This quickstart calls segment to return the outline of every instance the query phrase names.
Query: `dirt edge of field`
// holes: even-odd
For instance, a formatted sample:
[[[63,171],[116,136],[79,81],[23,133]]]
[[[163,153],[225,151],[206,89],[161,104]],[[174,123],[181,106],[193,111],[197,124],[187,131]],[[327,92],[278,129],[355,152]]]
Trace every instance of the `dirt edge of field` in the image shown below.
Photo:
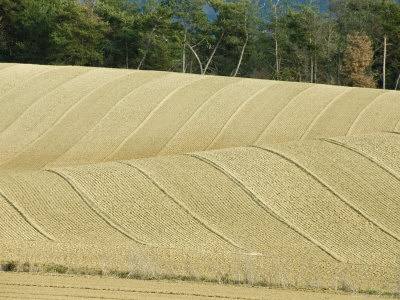
[[[21,275],[58,276],[87,278],[104,279],[120,279],[144,282],[184,283],[197,284],[206,284],[227,287],[231,286],[250,288],[260,288],[271,289],[279,291],[301,292],[312,293],[320,293],[334,296],[339,295],[368,296],[368,299],[374,299],[369,297],[374,296],[389,298],[400,298],[400,292],[390,292],[382,290],[372,290],[355,289],[348,285],[344,284],[338,285],[336,289],[321,287],[299,287],[289,284],[274,284],[262,282],[250,282],[248,279],[241,282],[227,278],[216,279],[203,277],[179,276],[158,275],[154,276],[147,274],[138,274],[114,270],[109,270],[105,275],[102,269],[88,268],[77,268],[69,267],[57,264],[31,264],[27,262],[5,261],[0,261],[0,286],[2,282],[1,276],[5,274]],[[204,297],[210,297],[209,295]]]

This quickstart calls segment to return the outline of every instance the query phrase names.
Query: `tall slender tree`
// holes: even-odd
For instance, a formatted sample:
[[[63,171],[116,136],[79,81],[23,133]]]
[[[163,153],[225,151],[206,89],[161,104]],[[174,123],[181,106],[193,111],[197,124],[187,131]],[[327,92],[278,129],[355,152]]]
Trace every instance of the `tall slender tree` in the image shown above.
[[[207,17],[205,11],[205,7],[207,4],[206,0],[193,0],[189,1],[181,0],[170,0],[166,2],[173,12],[173,16],[177,23],[181,26],[182,62],[182,71],[184,74],[187,70],[187,63],[188,49],[190,55],[190,47],[193,48],[193,46],[204,41],[205,39],[205,33],[207,32],[210,21]]]

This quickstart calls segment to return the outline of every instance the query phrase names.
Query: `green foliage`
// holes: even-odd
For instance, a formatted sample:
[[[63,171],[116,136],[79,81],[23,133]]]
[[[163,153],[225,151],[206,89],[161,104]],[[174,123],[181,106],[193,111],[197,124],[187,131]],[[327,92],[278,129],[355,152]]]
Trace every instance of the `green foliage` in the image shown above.
[[[339,45],[340,58],[342,61],[346,45],[346,36],[355,32],[361,32],[366,34],[373,41],[374,55],[374,59],[372,69],[375,73],[381,74],[382,70],[383,54],[383,44],[384,36],[386,36],[388,41],[387,54],[387,66],[386,75],[387,87],[394,88],[396,79],[400,72],[400,5],[397,1],[385,0],[332,0],[330,9],[336,22],[337,30],[340,36]]]
[[[2,46],[0,50],[0,59],[4,61],[32,62],[41,63],[48,63],[48,58],[52,44],[51,36],[55,23],[55,19],[57,6],[61,4],[61,0],[48,1],[44,0],[34,0],[36,1],[24,0],[13,1],[5,0],[0,0],[0,25],[1,31],[0,38]]]
[[[163,70],[224,75],[256,77],[335,84],[347,84],[344,63],[347,36],[355,32],[360,32],[371,38],[373,50],[372,73],[382,80],[383,54],[383,39],[387,38],[386,88],[394,88],[400,72],[400,4],[393,0],[330,0],[328,11],[321,12],[321,8],[312,1],[300,5],[294,0],[233,0],[229,2],[225,0],[89,0],[0,0],[0,61],[49,64],[67,64]],[[212,11],[215,18],[210,19],[205,11]]]
[[[127,0],[100,0],[94,8],[95,12],[103,21],[108,23],[109,27],[104,36],[104,65],[111,67],[126,67],[128,68],[136,62],[132,59],[138,55],[136,47],[139,39],[139,33],[137,29],[139,7],[137,3]]]
[[[138,51],[139,55],[137,62],[138,69],[165,70],[175,70],[177,67],[177,62],[179,59],[179,50],[180,48],[177,27],[173,20],[173,14],[171,8],[163,1],[160,2],[156,0],[148,0],[143,3],[141,11],[139,14],[139,21],[138,25],[139,31]]]
[[[101,65],[103,61],[102,45],[104,39],[104,35],[107,29],[107,24],[100,20],[98,16],[93,13],[88,7],[80,4],[73,0],[63,2],[58,8],[55,27],[51,35],[52,40],[54,44],[53,48],[54,52],[50,56],[53,62],[59,64],[82,65],[88,65],[92,66]]]
[[[235,0],[228,2],[221,0],[210,1],[211,6],[218,15],[212,24],[213,35],[216,38],[223,37],[220,47],[214,66],[216,73],[223,75],[232,75],[237,65],[240,55],[245,43],[247,43],[245,51],[245,61],[246,61],[252,45],[252,41],[256,39],[257,34],[260,32],[261,18],[261,11],[262,7],[259,1],[247,0]],[[246,40],[249,39],[250,43]]]

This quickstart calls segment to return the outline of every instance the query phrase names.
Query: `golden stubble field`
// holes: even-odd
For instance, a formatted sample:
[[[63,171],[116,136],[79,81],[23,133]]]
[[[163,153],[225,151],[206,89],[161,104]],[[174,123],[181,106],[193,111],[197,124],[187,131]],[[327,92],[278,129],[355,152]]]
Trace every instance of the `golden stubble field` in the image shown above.
[[[142,299],[146,300],[167,299],[191,299],[195,300],[218,299],[258,300],[262,299],[269,300],[293,300],[297,299],[302,300],[308,299],[319,300],[372,300],[383,299],[379,297],[356,295],[350,295],[343,293],[339,293],[281,289],[271,289],[263,287],[231,286],[218,285],[214,284],[171,281],[145,281],[141,280],[91,277],[86,276],[52,275],[23,274],[19,273],[5,274],[0,273],[0,298],[17,299],[103,299],[107,300],[116,299]]]
[[[396,294],[400,289],[400,92],[310,84],[145,71],[76,67],[62,67],[0,63],[0,258],[3,270],[46,273],[93,274],[141,279],[182,279],[227,283]],[[12,281],[39,278],[5,272],[0,275],[0,284],[9,277],[9,291],[13,293]],[[44,277],[62,281],[68,277]]]

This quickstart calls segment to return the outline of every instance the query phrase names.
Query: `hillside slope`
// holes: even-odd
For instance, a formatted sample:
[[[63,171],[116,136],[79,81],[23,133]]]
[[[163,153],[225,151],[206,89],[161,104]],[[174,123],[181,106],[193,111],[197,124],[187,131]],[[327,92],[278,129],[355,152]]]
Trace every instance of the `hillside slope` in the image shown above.
[[[244,282],[304,287],[328,287],[358,290],[373,289],[396,292],[399,286],[400,231],[400,92],[392,91],[159,72],[93,68],[0,64],[0,244],[0,263],[24,270],[68,270],[73,273],[100,273],[145,278],[199,278],[229,282]]]
[[[255,145],[383,131],[400,131],[400,92],[287,82],[194,75],[174,73],[95,68],[0,64],[0,170],[39,169],[49,166],[64,166],[127,159],[139,158],[248,145]]]
[[[289,143],[242,147],[133,160],[121,160],[96,164],[3,174],[0,178],[0,201],[3,213],[0,223],[0,240],[16,244],[33,241],[55,245],[75,245],[62,252],[69,256],[68,251],[75,252],[77,247],[97,247],[105,258],[114,246],[127,247],[132,250],[119,250],[121,255],[139,247],[158,249],[160,254],[166,249],[180,250],[193,254],[225,255],[228,261],[247,256],[268,261],[283,261],[293,272],[301,266],[309,271],[308,265],[312,262],[323,267],[320,275],[332,280],[332,266],[343,265],[374,267],[374,272],[396,270],[400,257],[400,204],[398,196],[400,192],[400,135],[395,133],[381,133],[343,138],[335,138]],[[171,263],[184,264],[186,259],[177,254],[158,255],[157,265],[165,272],[164,266]],[[80,258],[80,264],[99,266],[99,262],[90,254],[93,249],[85,252],[85,258]],[[31,249],[30,255],[52,257],[37,246]],[[397,274],[390,277],[381,276],[386,285],[395,284]],[[365,274],[358,272],[357,279],[363,282]],[[208,265],[207,276],[214,272]],[[120,268],[130,268],[126,262]]]

